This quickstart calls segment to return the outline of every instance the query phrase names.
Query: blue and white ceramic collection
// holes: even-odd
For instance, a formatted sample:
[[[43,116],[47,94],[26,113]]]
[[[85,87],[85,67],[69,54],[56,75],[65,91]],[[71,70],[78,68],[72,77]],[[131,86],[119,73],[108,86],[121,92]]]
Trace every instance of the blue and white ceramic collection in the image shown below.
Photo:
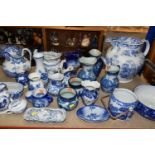
[[[106,109],[100,106],[96,105],[88,105],[90,106],[85,106],[80,108],[79,110],[78,108],[77,115],[78,117],[83,120],[87,122],[98,122],[107,121],[109,118],[109,114]]]
[[[81,93],[81,97],[84,104],[87,105],[95,104],[95,102],[98,98],[99,97],[99,93],[100,83],[96,81],[92,81],[86,80],[84,81],[82,81],[81,84],[84,88],[83,89]]]
[[[127,112],[127,113],[119,117],[118,118],[118,119],[125,120],[129,120],[133,114],[133,112],[138,102],[137,99],[136,95],[130,90],[123,88],[116,88],[113,92],[111,96],[110,97],[109,109],[112,115],[115,117],[120,114],[126,112]]]
[[[75,109],[81,100],[85,106],[78,109],[77,114],[79,118],[88,122],[99,122],[108,120],[112,116],[122,120],[129,120],[132,116],[134,111],[138,112],[142,116],[155,121],[155,96],[154,98],[155,87],[150,85],[141,85],[135,88],[134,92],[124,88],[119,88],[119,83],[126,83],[131,81],[141,70],[146,56],[149,50],[150,46],[148,41],[130,37],[115,37],[113,38],[109,38],[105,41],[112,43],[112,47],[108,49],[105,59],[101,56],[101,52],[96,49],[89,50],[90,57],[80,57],[79,52],[70,52],[65,55],[66,59],[62,60],[61,59],[62,54],[53,51],[47,52],[39,52],[35,50],[33,55],[36,65],[35,72],[29,73],[31,66],[31,53],[29,49],[11,45],[7,45],[2,49],[2,54],[5,58],[3,65],[4,72],[10,77],[14,78],[19,83],[13,82],[0,82],[0,114],[11,113],[16,113],[16,114],[24,112],[27,106],[27,102],[23,97],[24,87],[28,86],[28,91],[25,95],[26,99],[31,102],[33,107],[26,110],[24,116],[24,120],[44,122],[63,122],[66,118],[66,111],[70,111]],[[93,104],[99,99],[100,84],[102,89],[105,93],[110,93],[110,99],[108,109]],[[52,95],[56,97],[59,108],[57,109],[47,108],[53,101]],[[106,74],[99,83],[97,80],[103,68],[104,70],[106,65]],[[30,61],[23,56],[25,52],[29,52]],[[144,53],[142,50],[144,43],[146,43],[146,47]],[[81,63],[83,67],[79,69]]]
[[[105,63],[109,65],[120,65],[119,80],[121,83],[126,83],[132,81],[135,76],[140,72],[143,66],[145,58],[150,48],[150,45],[148,41],[146,40],[141,40],[137,38],[131,37],[116,37],[112,38],[108,38],[106,42],[110,42],[112,44],[112,48],[110,47],[107,52],[106,57]],[[146,48],[144,52],[142,52],[142,48],[144,44],[145,42],[146,44]]]
[[[101,79],[101,87],[103,91],[108,93],[112,93],[116,87],[117,88],[119,86],[119,82],[118,78],[119,68],[118,66],[108,66],[107,68],[107,72],[105,76]]]
[[[35,107],[40,108],[49,106],[50,104],[53,100],[53,99],[47,92],[45,88],[40,88],[36,89],[32,91],[28,91],[25,96],[28,101],[32,103],[33,107]]]
[[[155,86],[147,85],[141,85],[139,86],[134,89],[134,93],[135,93],[139,102],[138,103],[135,109],[135,111],[136,111],[141,115],[146,118],[147,118],[151,120],[155,120]]]
[[[2,54],[5,58],[5,61],[3,63],[3,70],[7,76],[12,77],[14,78],[18,76],[18,74],[22,74],[30,70],[31,66],[31,60],[32,58],[30,50],[26,48],[23,48],[23,49],[20,47],[13,45],[12,46],[8,45],[9,46],[5,46],[7,47],[3,49]],[[29,53],[30,61],[28,61],[28,59],[24,57],[24,53],[27,52]]]
[[[69,111],[75,109],[78,104],[79,103],[77,94],[75,90],[71,88],[64,88],[60,90],[57,98],[57,102],[60,107],[65,109]]]

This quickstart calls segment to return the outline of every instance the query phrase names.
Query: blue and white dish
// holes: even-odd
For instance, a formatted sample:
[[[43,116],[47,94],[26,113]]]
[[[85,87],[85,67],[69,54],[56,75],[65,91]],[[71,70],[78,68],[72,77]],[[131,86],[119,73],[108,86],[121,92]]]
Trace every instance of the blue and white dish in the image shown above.
[[[24,88],[22,84],[15,82],[2,82],[7,85],[8,91],[10,95],[10,97],[14,100],[19,99],[23,94]]]
[[[26,99],[30,102],[32,103],[33,107],[35,107],[40,108],[49,106],[50,104],[53,100],[53,99],[47,92],[45,88],[37,88],[39,89],[35,89],[34,91],[28,91],[25,95]]]
[[[141,86],[137,86],[134,90],[134,94],[135,93],[139,102],[138,103],[135,109],[135,111],[136,111],[142,116],[148,119],[153,120],[155,121],[155,86],[149,85],[139,85]]]
[[[29,108],[25,111],[24,115],[24,119],[28,121],[44,122],[45,123],[60,123],[65,121],[66,117],[66,110],[64,109],[59,109],[61,108],[56,109],[48,108]]]
[[[74,109],[75,109],[79,102],[78,99],[76,91],[74,89],[67,87],[69,88],[64,88],[60,90],[57,98],[57,102],[59,106],[69,111],[70,111]]]
[[[29,80],[28,76],[28,72],[26,72],[22,74],[18,74],[16,78],[16,81],[21,84],[26,88],[28,86]]]
[[[89,122],[98,122],[107,121],[109,118],[110,117],[108,112],[105,108],[95,105],[88,105],[90,106],[85,106],[79,109],[78,108],[77,115],[78,117],[83,120]]]

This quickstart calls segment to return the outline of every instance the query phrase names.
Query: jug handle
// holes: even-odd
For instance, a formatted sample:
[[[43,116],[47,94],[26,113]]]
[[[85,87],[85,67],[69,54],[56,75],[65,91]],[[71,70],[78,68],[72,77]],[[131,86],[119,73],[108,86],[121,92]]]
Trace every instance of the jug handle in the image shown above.
[[[150,48],[150,44],[149,41],[144,39],[143,42],[146,43],[146,47],[144,52],[143,53],[145,57],[148,53]]]
[[[110,110],[108,109],[108,105],[106,105],[104,99],[110,96],[108,95],[107,95],[103,97],[102,96],[101,101],[102,103],[105,108],[108,112],[111,118],[115,120],[119,118],[119,117],[128,113],[129,112],[133,111],[133,109],[129,109],[126,111],[119,114],[115,116],[112,115]]]
[[[29,53],[30,66],[31,68],[32,55],[31,51],[27,48],[23,48],[22,51],[22,56],[24,56],[24,53],[25,51]]]

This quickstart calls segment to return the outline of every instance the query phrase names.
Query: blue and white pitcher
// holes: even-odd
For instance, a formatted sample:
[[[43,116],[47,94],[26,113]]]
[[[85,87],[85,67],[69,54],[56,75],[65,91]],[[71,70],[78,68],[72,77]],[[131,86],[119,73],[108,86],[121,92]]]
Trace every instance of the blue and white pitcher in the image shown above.
[[[118,37],[110,38],[106,39],[106,42],[110,42],[112,46],[112,47],[109,48],[106,55],[105,63],[108,65],[118,65],[120,66],[119,79],[120,83],[126,83],[132,81],[135,76],[140,72],[142,68],[144,63],[145,57],[149,51],[150,47],[150,45],[148,41],[147,40],[143,40],[133,37],[128,37],[122,36],[124,37]],[[146,42],[146,47],[144,52],[142,52],[143,47]]]
[[[3,49],[2,54],[5,58],[5,61],[3,63],[3,69],[7,76],[15,78],[16,77],[20,74],[22,74],[29,71],[31,67],[31,58],[32,60],[31,51],[27,48],[22,48],[15,45],[7,45],[9,46],[5,46],[7,47]],[[24,57],[24,53],[27,52],[29,53],[30,61],[26,58]]]

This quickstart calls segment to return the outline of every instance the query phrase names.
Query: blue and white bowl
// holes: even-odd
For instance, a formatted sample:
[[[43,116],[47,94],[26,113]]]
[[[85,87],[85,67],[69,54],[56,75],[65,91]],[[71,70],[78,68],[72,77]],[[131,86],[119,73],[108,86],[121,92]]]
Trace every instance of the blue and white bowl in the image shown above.
[[[23,94],[23,92],[24,88],[22,84],[15,82],[2,82],[5,83],[7,85],[8,91],[10,95],[13,100],[19,99]]]
[[[109,119],[109,115],[108,111],[104,108],[96,105],[88,105],[90,106],[85,106],[79,109],[78,108],[77,115],[78,117],[83,120],[89,122],[98,122],[107,121]]]
[[[135,111],[136,111],[141,115],[146,118],[151,120],[155,120],[155,86],[149,85],[141,85],[137,87],[136,87],[134,91],[139,101],[135,109]]]

